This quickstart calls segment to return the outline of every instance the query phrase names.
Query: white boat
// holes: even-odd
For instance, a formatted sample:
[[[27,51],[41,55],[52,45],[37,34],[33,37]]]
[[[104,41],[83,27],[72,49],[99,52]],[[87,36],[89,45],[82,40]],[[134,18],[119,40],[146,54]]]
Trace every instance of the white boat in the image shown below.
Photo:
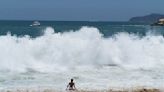
[[[39,21],[35,21],[29,26],[40,26],[41,25]]]

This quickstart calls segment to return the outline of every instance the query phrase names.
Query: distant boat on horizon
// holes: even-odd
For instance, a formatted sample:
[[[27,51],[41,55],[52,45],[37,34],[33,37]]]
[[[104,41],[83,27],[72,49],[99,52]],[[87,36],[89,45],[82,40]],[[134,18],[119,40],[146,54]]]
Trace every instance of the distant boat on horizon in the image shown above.
[[[35,21],[29,26],[40,26],[41,25],[39,21]]]

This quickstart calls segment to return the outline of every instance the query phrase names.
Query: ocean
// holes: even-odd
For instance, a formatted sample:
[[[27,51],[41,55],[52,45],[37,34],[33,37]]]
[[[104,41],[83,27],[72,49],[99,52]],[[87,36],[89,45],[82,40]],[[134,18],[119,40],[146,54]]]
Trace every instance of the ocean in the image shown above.
[[[146,87],[152,87],[159,88],[163,87],[164,83],[164,36],[164,27],[160,26],[153,27],[148,24],[142,23],[118,22],[110,22],[66,21],[40,21],[41,26],[30,26],[33,21],[0,21],[0,90],[10,89],[15,88],[45,88],[53,88],[57,90],[65,90],[66,86],[72,77],[75,81],[77,89],[99,89],[122,88],[128,88],[141,86]]]

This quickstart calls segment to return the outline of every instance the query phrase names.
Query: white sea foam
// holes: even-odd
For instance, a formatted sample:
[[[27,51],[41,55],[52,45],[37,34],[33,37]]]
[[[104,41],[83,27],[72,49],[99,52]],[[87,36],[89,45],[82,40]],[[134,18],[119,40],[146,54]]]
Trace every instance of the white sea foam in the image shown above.
[[[42,85],[46,85],[46,86],[51,84],[56,86],[56,88],[62,89],[65,85],[69,78],[74,77],[79,87],[87,89],[90,84],[90,88],[104,88],[120,86],[136,86],[134,85],[143,86],[159,86],[164,84],[163,74],[164,60],[164,40],[163,36],[156,36],[148,35],[142,38],[134,34],[122,33],[115,34],[114,36],[108,38],[104,38],[97,28],[89,27],[82,27],[80,30],[61,33],[56,33],[54,29],[49,26],[45,31],[44,35],[36,38],[24,37],[20,37],[12,36],[9,34],[4,36],[0,36],[0,75],[0,86],[13,85]],[[27,74],[31,72],[33,74]]]

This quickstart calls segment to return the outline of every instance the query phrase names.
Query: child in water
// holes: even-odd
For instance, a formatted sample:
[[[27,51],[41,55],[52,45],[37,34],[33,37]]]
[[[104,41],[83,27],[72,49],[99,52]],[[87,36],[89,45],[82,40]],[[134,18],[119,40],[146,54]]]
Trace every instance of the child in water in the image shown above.
[[[74,83],[72,78],[70,83],[69,81],[69,85],[68,83],[66,90],[76,90],[75,83]]]

